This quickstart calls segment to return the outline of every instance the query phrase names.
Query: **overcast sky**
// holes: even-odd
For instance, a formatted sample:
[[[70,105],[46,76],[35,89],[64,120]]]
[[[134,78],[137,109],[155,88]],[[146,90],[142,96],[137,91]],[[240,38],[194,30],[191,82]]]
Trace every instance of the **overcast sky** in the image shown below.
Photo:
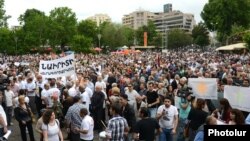
[[[173,3],[173,10],[179,10],[186,13],[191,13],[195,15],[196,22],[202,21],[201,20],[200,14],[202,10],[204,5],[209,1],[207,0],[5,0],[5,5],[4,9],[6,10],[6,14],[11,16],[12,18],[8,20],[9,26],[19,25],[17,18],[22,14],[28,9],[34,8],[43,11],[48,15],[50,11],[57,7],[62,7],[66,6],[72,9],[76,14],[78,21],[85,19],[90,16],[101,13],[108,14],[111,18],[113,22],[121,23],[123,15],[128,14],[139,9],[147,10],[153,12],[163,12],[163,5],[167,3]]]

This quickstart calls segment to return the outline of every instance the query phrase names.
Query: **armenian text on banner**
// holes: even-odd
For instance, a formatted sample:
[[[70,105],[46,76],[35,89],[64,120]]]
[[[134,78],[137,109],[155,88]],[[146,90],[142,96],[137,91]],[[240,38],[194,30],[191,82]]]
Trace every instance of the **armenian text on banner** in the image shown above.
[[[230,104],[233,108],[236,108],[240,110],[250,112],[250,101],[249,103],[250,97],[250,88],[243,87],[231,86],[226,85],[224,88],[224,98],[228,99],[228,100]]]
[[[189,78],[188,81],[188,86],[192,88],[192,91],[194,95],[198,98],[207,99],[215,99],[219,98],[217,96],[217,80],[213,78]]]
[[[39,66],[39,74],[40,74],[45,78],[55,78],[65,76],[69,76],[75,74],[75,69],[74,54],[71,54],[64,57],[58,59],[47,61],[40,61]]]

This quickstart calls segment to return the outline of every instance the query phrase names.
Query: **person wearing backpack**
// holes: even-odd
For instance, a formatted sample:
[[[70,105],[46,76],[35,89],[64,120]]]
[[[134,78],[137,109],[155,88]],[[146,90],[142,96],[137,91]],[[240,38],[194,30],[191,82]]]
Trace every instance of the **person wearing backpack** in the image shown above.
[[[45,141],[63,141],[63,137],[62,133],[60,129],[59,121],[56,119],[55,118],[55,114],[53,110],[49,109],[43,114],[43,123],[42,127],[43,139]]]

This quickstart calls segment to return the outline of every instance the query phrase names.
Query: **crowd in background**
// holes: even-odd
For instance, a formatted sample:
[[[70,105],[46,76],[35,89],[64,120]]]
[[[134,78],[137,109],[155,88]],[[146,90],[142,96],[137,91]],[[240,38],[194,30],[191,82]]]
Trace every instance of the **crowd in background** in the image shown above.
[[[29,134],[30,140],[35,141],[34,137],[32,123],[36,124],[36,131],[41,134],[41,141],[62,141],[66,138],[72,141],[89,141],[94,139],[94,131],[101,133],[105,130],[107,134],[104,138],[113,141],[122,141],[141,140],[152,141],[156,139],[160,141],[171,141],[175,139],[179,141],[190,140],[202,140],[203,135],[202,133],[204,124],[218,124],[214,121],[219,120],[226,124],[234,125],[249,124],[249,112],[245,111],[241,111],[230,106],[230,102],[223,96],[224,86],[229,85],[244,87],[250,87],[250,58],[249,54],[240,55],[236,54],[223,54],[212,51],[203,52],[194,49],[190,50],[187,49],[179,51],[170,51],[165,53],[152,51],[141,52],[133,54],[123,55],[118,54],[108,55],[99,54],[95,55],[75,54],[75,62],[76,74],[71,76],[64,76],[57,78],[45,78],[39,74],[39,60],[51,60],[65,56],[65,54],[6,56],[2,56],[0,63],[0,102],[2,106],[0,109],[0,136],[6,131],[8,126],[13,126],[12,117],[18,122],[23,141],[27,141],[26,130]],[[218,90],[218,100],[197,99],[192,92],[188,92],[188,78],[217,78]],[[68,132],[67,136],[62,134],[61,128],[66,128]],[[184,133],[186,130],[188,124],[189,132],[188,137]],[[184,91],[188,93],[179,94]],[[33,120],[35,117],[37,121]]]

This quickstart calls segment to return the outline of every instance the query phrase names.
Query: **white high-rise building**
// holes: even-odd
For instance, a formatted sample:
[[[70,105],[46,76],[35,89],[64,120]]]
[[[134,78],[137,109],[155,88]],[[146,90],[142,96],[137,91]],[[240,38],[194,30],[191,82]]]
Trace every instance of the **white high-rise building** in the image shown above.
[[[96,15],[86,18],[95,22],[96,22],[96,23],[98,27],[104,22],[111,22],[111,18],[106,14],[94,14]]]
[[[157,31],[163,33],[161,32],[165,32],[165,30],[176,29],[181,29],[187,32],[191,33],[196,23],[195,22],[194,16],[193,14],[183,13],[179,11],[173,11],[171,12],[165,13],[161,13],[154,18],[154,22],[156,26]]]
[[[134,12],[133,12],[127,15],[124,15],[122,19],[122,24],[125,25],[126,25],[134,29],[137,29],[142,26],[147,25],[149,20],[152,20],[152,22],[154,18],[157,14],[158,13],[154,13],[147,11],[143,10],[139,10]]]

